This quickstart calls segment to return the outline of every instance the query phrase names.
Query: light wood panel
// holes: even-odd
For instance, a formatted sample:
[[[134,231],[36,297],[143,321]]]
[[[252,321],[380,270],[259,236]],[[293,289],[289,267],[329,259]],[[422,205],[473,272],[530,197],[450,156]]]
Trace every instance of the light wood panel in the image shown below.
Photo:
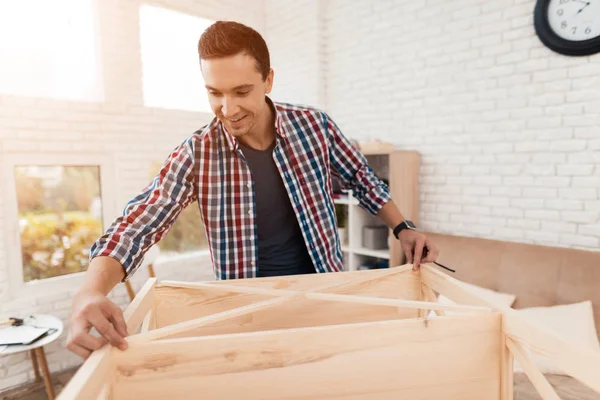
[[[152,342],[142,346],[133,346],[125,353],[115,353],[117,374],[113,395],[118,399],[141,398],[147,399],[188,398],[191,392],[201,394],[203,399],[381,399],[398,398],[425,399],[442,398],[448,400],[499,399],[499,376],[500,314],[446,318],[442,317],[425,324],[419,320],[392,321],[277,331]]]

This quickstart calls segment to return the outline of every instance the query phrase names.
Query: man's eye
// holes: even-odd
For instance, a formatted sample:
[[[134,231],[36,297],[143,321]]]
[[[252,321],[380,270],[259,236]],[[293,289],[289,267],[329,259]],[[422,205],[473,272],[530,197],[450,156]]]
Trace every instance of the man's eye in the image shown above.
[[[244,91],[240,92],[238,92],[236,93],[240,96],[245,96],[249,94],[251,92],[249,91]]]
[[[219,96],[221,96],[221,94],[217,92],[213,92],[211,91],[210,93],[209,91],[210,95],[218,97]]]

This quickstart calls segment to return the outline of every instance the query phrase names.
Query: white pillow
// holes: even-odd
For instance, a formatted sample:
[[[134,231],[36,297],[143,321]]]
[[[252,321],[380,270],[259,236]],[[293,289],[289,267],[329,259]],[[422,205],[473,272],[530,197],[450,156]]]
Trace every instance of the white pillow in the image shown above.
[[[468,287],[473,289],[480,296],[486,300],[492,303],[496,304],[500,304],[508,307],[512,307],[516,299],[516,295],[505,293],[499,292],[479,286],[461,281],[461,283]],[[439,293],[438,298],[438,302],[441,304],[451,305],[458,304],[445,296]],[[458,312],[446,311],[445,314],[448,315],[459,315],[465,313]],[[428,317],[435,317],[435,312],[431,311]]]
[[[523,318],[536,323],[555,333],[559,337],[566,341],[590,348],[596,351],[600,351],[600,345],[594,319],[592,301],[584,301],[584,302],[546,307],[535,307],[516,310]],[[565,372],[553,365],[548,358],[533,352],[527,350],[532,360],[543,374],[558,374],[565,375]],[[523,372],[522,368],[515,359],[515,372]]]

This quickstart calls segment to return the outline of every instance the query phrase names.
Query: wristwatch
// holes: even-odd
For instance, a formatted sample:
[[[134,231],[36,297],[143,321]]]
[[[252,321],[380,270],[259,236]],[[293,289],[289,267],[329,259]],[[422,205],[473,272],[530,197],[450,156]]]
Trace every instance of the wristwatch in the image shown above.
[[[413,222],[408,220],[404,220],[403,222],[399,224],[393,229],[393,233],[396,238],[399,239],[399,234],[402,230],[407,229],[416,230],[416,226]]]

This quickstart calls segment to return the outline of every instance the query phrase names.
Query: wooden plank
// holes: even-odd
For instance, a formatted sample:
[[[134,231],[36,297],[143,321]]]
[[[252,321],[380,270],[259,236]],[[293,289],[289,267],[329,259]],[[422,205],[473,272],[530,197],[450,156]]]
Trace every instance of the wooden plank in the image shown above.
[[[114,387],[114,397],[120,399],[138,399],[187,398],[192,393],[201,393],[203,399],[368,399],[388,399],[393,398],[463,400],[476,399],[497,400],[500,392],[499,349],[501,337],[501,320],[498,314],[456,316],[452,318],[437,318],[425,324],[420,320],[404,320],[206,337],[190,339],[161,340],[140,346],[132,344],[127,352],[115,353],[117,374]]]
[[[105,384],[109,384],[113,381],[114,375],[111,362],[112,348],[108,344],[100,349],[93,352],[73,376],[65,387],[59,394],[58,400],[85,400],[98,398],[106,389],[104,388]]]
[[[560,397],[556,393],[553,388],[531,359],[523,347],[509,338],[506,338],[506,345],[520,364],[533,385],[544,400],[560,400]]]
[[[218,286],[205,284],[201,286],[183,283],[176,284],[164,282],[155,288],[156,300],[156,327],[160,328],[198,318],[215,314],[271,299],[274,296],[262,294],[255,294],[246,292],[229,290],[227,286]]]
[[[599,393],[600,393],[600,352],[585,348],[576,343],[567,342],[551,331],[533,322],[526,320],[514,310],[501,304],[494,304],[485,300],[459,281],[437,270],[429,265],[424,265],[421,271],[424,282],[433,289],[443,294],[452,300],[463,303],[485,306],[501,311],[503,315],[503,331],[512,340],[522,344],[533,351],[545,356],[552,361],[554,365],[572,377]]]
[[[154,309],[155,303],[154,288],[156,284],[157,278],[149,278],[147,281],[131,303],[129,304],[124,313],[124,318],[130,335],[135,334],[142,323],[145,317],[150,310]]]

